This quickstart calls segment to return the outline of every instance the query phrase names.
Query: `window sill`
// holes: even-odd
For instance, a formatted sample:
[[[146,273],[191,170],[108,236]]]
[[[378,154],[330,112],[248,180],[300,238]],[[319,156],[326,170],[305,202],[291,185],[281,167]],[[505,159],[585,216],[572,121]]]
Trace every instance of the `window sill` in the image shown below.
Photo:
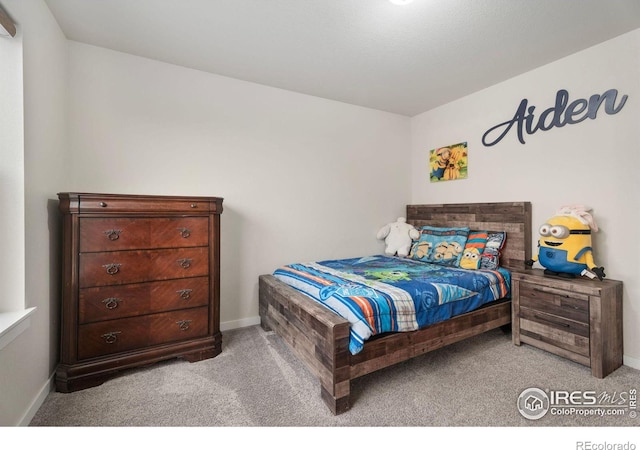
[[[20,311],[0,313],[0,350],[6,346],[28,328],[30,324],[29,316],[37,309],[34,307]]]

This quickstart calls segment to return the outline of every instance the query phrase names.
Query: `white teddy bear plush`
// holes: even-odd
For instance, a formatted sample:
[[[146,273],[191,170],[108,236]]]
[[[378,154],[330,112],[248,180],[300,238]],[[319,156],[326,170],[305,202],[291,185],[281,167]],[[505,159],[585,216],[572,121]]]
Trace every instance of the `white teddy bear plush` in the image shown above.
[[[406,218],[402,217],[399,217],[396,222],[390,223],[381,228],[377,234],[377,239],[384,239],[386,244],[385,253],[388,255],[396,255],[403,257],[408,256],[412,244],[412,240],[418,239],[420,235],[419,231],[414,227],[406,222]]]

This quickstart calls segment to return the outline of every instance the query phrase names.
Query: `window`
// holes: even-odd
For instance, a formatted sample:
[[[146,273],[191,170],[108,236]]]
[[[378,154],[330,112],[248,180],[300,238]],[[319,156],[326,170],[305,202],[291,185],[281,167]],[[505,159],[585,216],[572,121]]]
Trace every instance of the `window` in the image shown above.
[[[3,291],[0,297],[0,349],[29,324],[23,320],[34,310],[25,310],[25,246],[24,169],[24,139],[22,39],[19,32],[13,37],[9,34],[0,33],[0,137],[0,213],[0,285]],[[7,23],[8,17],[0,10],[0,30],[12,29]]]

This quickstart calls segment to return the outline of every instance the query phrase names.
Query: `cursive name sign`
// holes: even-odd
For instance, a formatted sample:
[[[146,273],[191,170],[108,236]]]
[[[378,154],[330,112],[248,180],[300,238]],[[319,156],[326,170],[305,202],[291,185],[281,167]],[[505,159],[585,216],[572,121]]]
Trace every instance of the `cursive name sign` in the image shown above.
[[[529,106],[526,98],[522,100],[515,114],[511,120],[499,124],[486,131],[482,138],[482,143],[486,146],[493,146],[502,140],[515,124],[519,142],[525,145],[524,133],[531,135],[539,130],[546,131],[554,127],[562,127],[568,124],[576,124],[587,119],[595,119],[601,105],[604,105],[604,111],[610,115],[618,113],[624,106],[628,97],[624,94],[616,106],[616,101],[618,93],[617,89],[609,89],[601,95],[594,94],[588,99],[578,99],[569,103],[569,93],[565,90],[559,90],[556,95],[555,105],[543,111],[538,117],[534,114],[536,106]],[[501,131],[501,133],[492,139],[491,135]]]

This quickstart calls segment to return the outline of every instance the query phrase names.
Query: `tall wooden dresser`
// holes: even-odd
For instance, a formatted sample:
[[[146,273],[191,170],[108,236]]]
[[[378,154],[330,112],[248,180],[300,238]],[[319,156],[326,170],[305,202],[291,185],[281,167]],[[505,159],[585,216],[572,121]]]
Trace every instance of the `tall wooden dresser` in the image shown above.
[[[215,197],[193,197],[74,193],[59,193],[59,206],[63,216],[63,267],[61,361],[56,372],[56,389],[61,392],[70,392],[98,385],[119,371],[177,357],[193,362],[216,356],[221,352],[221,340],[219,309],[220,253],[220,217],[223,199]]]

